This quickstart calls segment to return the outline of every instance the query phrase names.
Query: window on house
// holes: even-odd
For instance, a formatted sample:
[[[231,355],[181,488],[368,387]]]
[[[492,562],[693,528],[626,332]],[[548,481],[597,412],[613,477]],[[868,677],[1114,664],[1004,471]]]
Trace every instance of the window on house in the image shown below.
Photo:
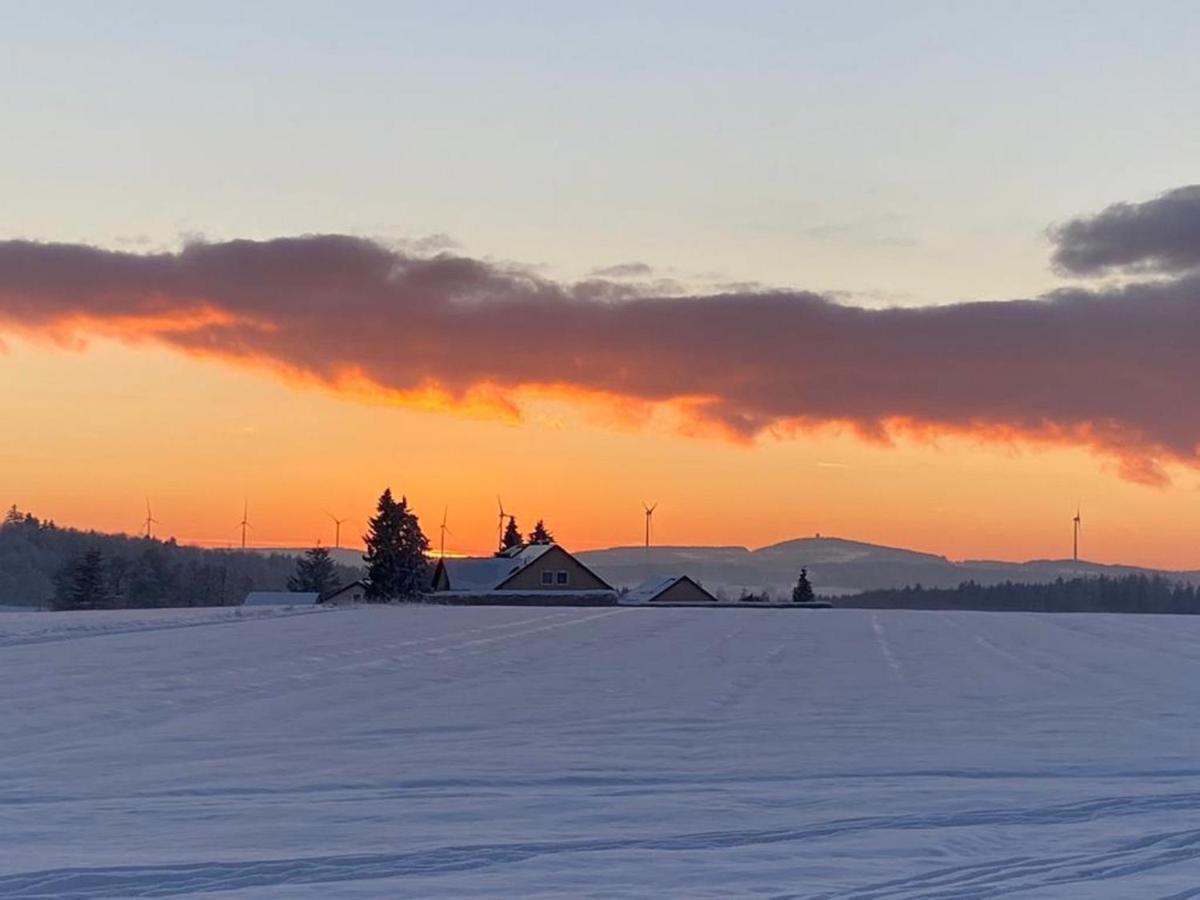
[[[553,585],[555,581],[555,573],[551,571],[543,571],[541,574],[541,583],[545,586]]]
[[[569,585],[569,573],[565,571],[559,571],[555,573],[556,577],[556,585]]]

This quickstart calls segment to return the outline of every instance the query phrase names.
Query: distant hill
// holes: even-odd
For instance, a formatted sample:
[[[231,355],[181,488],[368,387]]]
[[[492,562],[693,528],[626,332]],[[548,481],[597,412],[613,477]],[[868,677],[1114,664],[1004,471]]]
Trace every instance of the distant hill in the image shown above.
[[[703,582],[712,591],[734,598],[746,591],[781,596],[789,594],[801,568],[807,568],[816,592],[834,596],[920,584],[926,587],[954,587],[967,580],[986,585],[1006,582],[1035,583],[1093,575],[1159,574],[1192,584],[1200,583],[1200,571],[1177,572],[1067,560],[1039,560],[1020,562],[981,560],[953,561],[940,555],[832,537],[811,537],[785,541],[752,551],[744,547],[625,547],[579,552],[578,558],[615,586],[632,586],[646,579],[685,572]]]

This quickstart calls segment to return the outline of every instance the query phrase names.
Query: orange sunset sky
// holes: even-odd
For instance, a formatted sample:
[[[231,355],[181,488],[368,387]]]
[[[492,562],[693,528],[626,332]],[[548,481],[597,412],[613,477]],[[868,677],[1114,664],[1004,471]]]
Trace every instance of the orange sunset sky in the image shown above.
[[[144,516],[143,495],[150,495],[161,533],[212,546],[236,545],[243,498],[249,501],[253,543],[269,547],[333,542],[333,525],[324,512],[347,518],[342,543],[354,545],[383,485],[407,493],[433,538],[444,507],[450,509],[448,549],[484,553],[494,544],[496,493],[526,528],[543,516],[563,542],[579,549],[641,542],[641,499],[658,500],[654,540],[673,544],[763,544],[816,532],[938,552],[957,558],[1027,558],[1068,556],[1075,499],[1082,499],[1086,557],[1177,568],[1197,565],[1193,534],[1200,530],[1195,476],[1182,471],[1168,488],[1122,481],[1108,464],[1077,448],[983,443],[966,436],[872,444],[835,430],[739,443],[715,437],[681,437],[667,415],[622,418],[589,406],[533,398],[520,422],[359,402],[250,370],[190,359],[151,346],[131,350],[103,339],[75,349],[7,337],[3,369],[21,389],[5,391],[1,410],[11,436],[0,454],[10,501],[66,524],[136,533]]]
[[[473,9],[469,24],[430,8],[372,7],[370,29],[329,5],[295,14],[268,2],[226,15],[110,15],[83,5],[36,5],[12,14],[0,77],[23,88],[5,99],[0,167],[0,501],[68,526],[139,533],[149,497],[160,535],[211,546],[235,545],[245,501],[258,547],[332,544],[337,514],[344,546],[356,545],[383,487],[408,495],[432,541],[448,509],[451,551],[485,554],[495,547],[497,494],[526,531],[541,517],[568,548],[640,544],[643,500],[656,502],[655,543],[757,546],[818,533],[969,558],[1068,558],[1077,503],[1083,515],[1081,555],[1095,561],[1200,569],[1200,419],[1192,395],[1200,373],[1200,121],[1192,109],[1200,82],[1195,25],[1186,5],[1148,17],[1131,5],[913,4],[901,14],[862,4],[647,9],[640,17],[522,4]]]

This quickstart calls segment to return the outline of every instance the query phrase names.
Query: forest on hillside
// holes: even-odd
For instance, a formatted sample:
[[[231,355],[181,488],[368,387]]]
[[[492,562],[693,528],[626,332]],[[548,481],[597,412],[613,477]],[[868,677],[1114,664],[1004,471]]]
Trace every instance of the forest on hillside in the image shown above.
[[[61,527],[12,506],[0,522],[0,605],[41,607],[52,606],[64,580],[85,559],[94,562],[101,593],[113,609],[176,606],[224,606],[240,604],[250,590],[285,590],[298,569],[296,557],[243,551],[206,549],[178,544],[172,539],[167,540],[100,533]],[[339,583],[349,583],[362,575],[352,567],[336,566]]]
[[[1196,587],[1157,575],[1129,575],[1117,577],[1083,577],[1037,584],[1006,582],[994,585],[982,585],[972,581],[965,582],[954,588],[925,588],[919,585],[896,589],[878,590],[834,598],[835,605],[846,608],[1062,612],[1200,614],[1200,591]]]

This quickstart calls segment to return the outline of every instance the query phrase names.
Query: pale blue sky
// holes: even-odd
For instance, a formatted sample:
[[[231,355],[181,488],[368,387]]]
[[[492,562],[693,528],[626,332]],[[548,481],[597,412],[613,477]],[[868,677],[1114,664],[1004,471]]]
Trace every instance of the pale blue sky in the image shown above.
[[[1199,179],[1200,9],[1194,2],[1092,2],[761,3],[304,3],[0,2],[0,122],[0,235],[150,247],[173,245],[187,232],[218,238],[337,231],[397,238],[447,233],[471,254],[546,266],[550,274],[575,278],[598,266],[640,259],[675,277],[757,281],[784,286],[865,292],[870,302],[919,302],[1032,293],[1053,284],[1042,230],[1048,223],[1122,199],[1137,200]]]

